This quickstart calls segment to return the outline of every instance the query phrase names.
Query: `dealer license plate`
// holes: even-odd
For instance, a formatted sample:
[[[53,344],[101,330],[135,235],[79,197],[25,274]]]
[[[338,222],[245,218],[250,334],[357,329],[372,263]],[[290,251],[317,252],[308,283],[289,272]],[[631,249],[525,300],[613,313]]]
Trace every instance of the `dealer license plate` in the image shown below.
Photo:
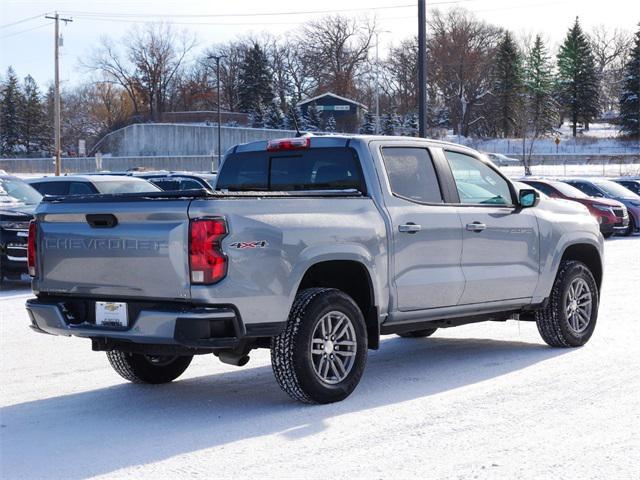
[[[127,304],[122,302],[105,302],[97,301],[95,305],[96,311],[96,325],[99,326],[124,327],[128,327],[128,321]]]

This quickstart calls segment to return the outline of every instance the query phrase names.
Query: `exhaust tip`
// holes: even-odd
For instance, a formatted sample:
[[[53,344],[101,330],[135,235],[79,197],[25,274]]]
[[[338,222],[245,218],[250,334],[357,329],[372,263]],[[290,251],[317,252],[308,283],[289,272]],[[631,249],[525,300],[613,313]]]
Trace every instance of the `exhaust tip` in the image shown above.
[[[250,358],[247,354],[239,354],[231,352],[222,352],[218,354],[219,360],[224,363],[240,367],[245,365],[249,362]]]

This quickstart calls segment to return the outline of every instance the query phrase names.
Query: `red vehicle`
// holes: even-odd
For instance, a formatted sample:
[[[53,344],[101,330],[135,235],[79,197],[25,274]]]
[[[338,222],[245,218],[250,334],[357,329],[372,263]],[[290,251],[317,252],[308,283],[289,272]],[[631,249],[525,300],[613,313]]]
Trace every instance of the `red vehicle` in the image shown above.
[[[543,179],[523,179],[519,182],[525,183],[541,191],[550,197],[563,199],[578,202],[586,206],[592,215],[597,219],[600,226],[600,230],[604,237],[608,238],[615,233],[624,233],[628,230],[629,220],[628,212],[624,204],[615,200],[603,198],[594,198],[588,196],[576,188],[563,182]]]

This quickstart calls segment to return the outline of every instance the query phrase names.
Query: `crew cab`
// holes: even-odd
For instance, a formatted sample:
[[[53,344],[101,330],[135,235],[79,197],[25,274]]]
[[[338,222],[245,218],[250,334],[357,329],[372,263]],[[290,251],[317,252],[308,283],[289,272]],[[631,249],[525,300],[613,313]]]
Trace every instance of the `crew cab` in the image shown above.
[[[536,322],[542,338],[553,347],[577,347],[586,343],[595,330],[603,271],[603,239],[597,222],[583,205],[542,198],[536,190],[516,186],[477,151],[451,143],[402,137],[336,135],[298,137],[237,145],[226,152],[214,190],[44,198],[29,229],[29,266],[35,298],[26,301],[32,327],[36,332],[89,338],[95,351],[105,351],[112,366],[124,379],[140,383],[166,383],[184,373],[194,354],[212,354],[228,364],[245,365],[252,349],[269,347],[276,381],[291,398],[310,403],[327,403],[344,399],[355,389],[363,374],[368,349],[378,349],[381,335],[396,334],[405,337],[428,337],[438,330],[479,321],[516,319]]]

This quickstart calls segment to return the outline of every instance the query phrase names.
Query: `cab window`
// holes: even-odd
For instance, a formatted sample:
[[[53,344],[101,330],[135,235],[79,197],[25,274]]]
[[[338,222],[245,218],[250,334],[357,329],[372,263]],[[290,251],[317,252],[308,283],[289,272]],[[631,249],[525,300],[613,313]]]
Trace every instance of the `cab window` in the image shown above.
[[[481,161],[469,155],[451,151],[445,151],[445,155],[451,167],[460,199],[460,203],[464,204],[485,205],[512,205],[513,201],[508,182],[500,175],[490,167]]]

